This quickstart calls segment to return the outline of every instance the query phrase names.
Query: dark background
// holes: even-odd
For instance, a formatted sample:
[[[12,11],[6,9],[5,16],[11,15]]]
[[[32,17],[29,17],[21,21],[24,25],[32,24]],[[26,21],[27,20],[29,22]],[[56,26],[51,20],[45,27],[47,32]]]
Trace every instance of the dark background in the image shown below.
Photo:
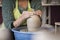
[[[60,6],[52,6],[51,9],[51,23],[53,26],[55,22],[60,22]]]
[[[2,7],[0,7],[0,24],[1,24],[3,20],[2,17]]]

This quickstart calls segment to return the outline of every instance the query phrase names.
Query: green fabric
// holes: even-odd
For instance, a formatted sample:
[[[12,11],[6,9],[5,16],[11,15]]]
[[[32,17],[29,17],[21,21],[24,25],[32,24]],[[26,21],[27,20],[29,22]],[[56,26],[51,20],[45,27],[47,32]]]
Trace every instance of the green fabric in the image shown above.
[[[10,25],[14,22],[12,21],[15,21],[13,13],[13,9],[15,8],[15,1],[17,0],[2,0],[2,14],[4,23],[7,28],[12,29],[10,28],[14,26]],[[31,4],[31,8],[32,8],[36,10],[42,10],[41,1],[42,0],[32,0],[30,4]]]

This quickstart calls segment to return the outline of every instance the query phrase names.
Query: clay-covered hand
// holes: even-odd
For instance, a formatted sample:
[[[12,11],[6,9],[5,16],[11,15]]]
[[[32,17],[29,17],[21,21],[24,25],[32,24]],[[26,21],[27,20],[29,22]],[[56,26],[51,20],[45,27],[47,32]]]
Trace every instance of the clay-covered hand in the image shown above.
[[[23,11],[22,15],[15,21],[13,23],[14,27],[19,27],[17,26],[21,25],[21,23],[32,15],[32,12],[24,11]]]
[[[40,10],[36,10],[34,14],[39,15],[41,18],[42,12],[41,10]]]
[[[23,11],[22,15],[20,16],[22,16],[26,19],[30,17],[32,14],[33,16],[33,12],[25,11]]]

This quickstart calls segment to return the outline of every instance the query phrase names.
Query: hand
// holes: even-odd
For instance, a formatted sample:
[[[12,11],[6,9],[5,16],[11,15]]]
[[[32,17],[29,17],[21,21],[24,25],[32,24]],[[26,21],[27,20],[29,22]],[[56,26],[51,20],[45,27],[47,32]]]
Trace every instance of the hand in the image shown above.
[[[23,11],[22,15],[25,19],[30,17],[32,14],[33,16],[33,12],[25,11]]]
[[[41,16],[42,15],[42,11],[39,10],[35,11],[34,15],[35,14]]]
[[[14,27],[18,27],[20,24],[21,26],[21,24],[25,19],[29,18],[32,14],[32,12],[24,11],[23,11],[22,15],[15,21],[13,23]]]

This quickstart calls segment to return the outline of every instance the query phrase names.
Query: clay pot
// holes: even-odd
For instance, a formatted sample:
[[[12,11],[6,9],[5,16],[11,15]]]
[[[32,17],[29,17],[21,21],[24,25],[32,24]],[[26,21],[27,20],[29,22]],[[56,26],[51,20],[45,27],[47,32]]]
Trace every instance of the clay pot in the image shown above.
[[[28,31],[33,32],[38,31],[41,25],[41,20],[39,16],[35,15],[31,16],[31,17],[27,19],[27,25]]]

